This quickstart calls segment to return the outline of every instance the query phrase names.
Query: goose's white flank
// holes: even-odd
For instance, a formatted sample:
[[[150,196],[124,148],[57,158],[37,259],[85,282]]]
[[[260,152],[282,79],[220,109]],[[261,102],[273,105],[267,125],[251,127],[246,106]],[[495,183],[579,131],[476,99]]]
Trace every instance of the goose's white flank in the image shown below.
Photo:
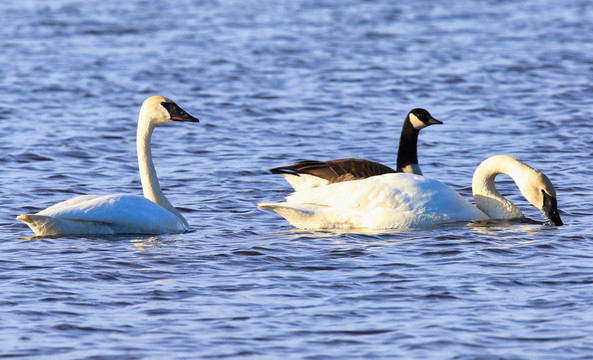
[[[415,108],[408,113],[404,121],[400,138],[397,160],[397,166],[396,170],[382,164],[368,160],[351,158],[323,161],[307,160],[298,162],[292,165],[277,167],[269,170],[274,174],[281,174],[296,191],[317,187],[339,182],[362,179],[383,174],[401,172],[422,175],[417,156],[417,143],[419,131],[428,126],[436,124],[442,124],[442,122],[432,117],[427,110],[420,108]]]
[[[542,210],[552,224],[558,226],[563,224],[558,213],[555,189],[546,175],[509,156],[499,155],[484,160],[475,171],[472,184],[474,197],[477,207],[471,204],[455,191],[441,182],[413,174],[399,173],[391,173],[360,180],[347,181],[295,192],[286,198],[286,202],[278,203],[259,203],[259,208],[273,210],[290,222],[293,226],[303,229],[395,229],[416,228],[461,221],[522,218],[523,214],[518,208],[496,190],[494,180],[497,174],[507,174],[512,177],[523,195],[532,205]]]
[[[49,236],[117,234],[152,234],[181,233],[189,230],[189,225],[180,212],[170,203],[161,190],[151,156],[151,136],[155,126],[172,121],[187,122],[199,122],[196,118],[190,115],[169,99],[159,96],[152,96],[145,100],[140,110],[137,131],[137,153],[141,180],[144,196],[123,194],[105,195],[83,195],[54,205],[33,215],[21,215],[16,218],[27,224],[36,235]]]

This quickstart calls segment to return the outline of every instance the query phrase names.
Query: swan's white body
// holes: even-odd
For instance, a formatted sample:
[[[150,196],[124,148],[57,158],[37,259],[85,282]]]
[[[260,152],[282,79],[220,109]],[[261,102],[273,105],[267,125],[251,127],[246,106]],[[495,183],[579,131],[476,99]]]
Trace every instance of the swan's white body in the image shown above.
[[[398,229],[424,227],[444,223],[488,218],[488,216],[476,208],[445,184],[419,175],[404,173],[391,173],[364,179],[331,184],[326,186],[296,192],[286,198],[286,203],[259,203],[260,208],[273,210],[285,218],[296,228],[306,229]]]
[[[26,222],[37,235],[46,235],[61,236],[65,235],[118,234],[132,233],[137,234],[149,234],[180,233],[189,230],[185,222],[171,212],[159,205],[141,196],[124,194],[116,194],[112,195],[83,195],[54,205],[34,215],[19,215],[19,220]]]
[[[161,190],[152,160],[150,145],[151,135],[156,125],[175,120],[180,121],[198,121],[173,104],[171,100],[158,96],[153,96],[144,101],[140,111],[137,133],[137,148],[139,167],[144,196],[123,194],[105,195],[83,195],[54,205],[34,215],[21,215],[16,218],[24,222],[38,235],[62,236],[69,235],[129,234],[152,234],[181,233],[189,230],[189,225],[179,211],[173,207]],[[181,111],[180,115],[171,115],[169,107],[173,110]],[[163,104],[168,105],[167,110]]]
[[[286,198],[286,203],[259,203],[260,208],[273,210],[289,221],[293,226],[303,229],[398,229],[423,227],[460,221],[519,218],[524,216],[517,207],[499,194],[494,185],[494,178],[497,174],[506,173],[513,177],[523,194],[535,207],[542,208],[544,201],[539,189],[543,189],[554,198],[555,192],[551,183],[544,175],[511,157],[500,155],[485,160],[477,169],[474,175],[473,187],[478,207],[472,205],[455,191],[441,182],[413,174],[399,173],[386,174],[365,179],[332,184],[325,186],[296,192]]]

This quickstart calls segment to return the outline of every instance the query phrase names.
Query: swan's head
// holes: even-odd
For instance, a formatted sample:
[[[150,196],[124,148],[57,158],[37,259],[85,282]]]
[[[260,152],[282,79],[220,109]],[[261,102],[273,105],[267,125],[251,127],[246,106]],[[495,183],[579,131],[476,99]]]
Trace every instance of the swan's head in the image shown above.
[[[176,121],[199,122],[199,120],[186,112],[171,100],[161,96],[151,96],[144,101],[140,111],[140,119],[148,119],[150,123],[157,125],[169,122]]]
[[[542,210],[543,214],[548,218],[550,223],[555,226],[564,225],[559,215],[557,204],[555,189],[548,177],[544,174],[534,169],[534,174],[530,175],[528,180],[529,186],[520,187],[523,195],[532,205]]]
[[[421,108],[416,108],[411,110],[408,114],[408,119],[412,125],[416,130],[420,130],[428,126],[436,124],[443,124],[443,122],[432,117],[430,113],[426,110]]]

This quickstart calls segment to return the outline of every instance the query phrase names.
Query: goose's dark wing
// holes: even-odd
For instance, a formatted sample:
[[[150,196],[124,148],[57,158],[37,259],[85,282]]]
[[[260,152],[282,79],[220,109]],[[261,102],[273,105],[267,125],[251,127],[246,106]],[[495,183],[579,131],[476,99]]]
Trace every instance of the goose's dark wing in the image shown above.
[[[356,159],[349,158],[345,159],[341,159],[325,161],[306,160],[298,162],[289,166],[277,167],[269,170],[274,174],[289,174],[296,175],[305,174],[314,176],[325,179],[330,183],[334,183],[371,177],[388,173],[395,173],[396,171],[389,167],[376,162],[362,159]]]

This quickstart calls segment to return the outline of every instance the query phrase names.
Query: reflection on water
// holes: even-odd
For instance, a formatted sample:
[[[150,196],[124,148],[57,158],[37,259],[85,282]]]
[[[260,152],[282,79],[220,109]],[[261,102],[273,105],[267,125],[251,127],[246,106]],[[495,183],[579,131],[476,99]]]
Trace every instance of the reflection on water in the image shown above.
[[[177,239],[171,239],[170,237],[152,236],[151,237],[147,237],[131,239],[128,241],[132,244],[128,249],[140,252],[148,251],[156,248],[157,249],[163,247],[170,246],[174,246],[177,244],[181,246],[180,242],[183,242],[183,240]]]

